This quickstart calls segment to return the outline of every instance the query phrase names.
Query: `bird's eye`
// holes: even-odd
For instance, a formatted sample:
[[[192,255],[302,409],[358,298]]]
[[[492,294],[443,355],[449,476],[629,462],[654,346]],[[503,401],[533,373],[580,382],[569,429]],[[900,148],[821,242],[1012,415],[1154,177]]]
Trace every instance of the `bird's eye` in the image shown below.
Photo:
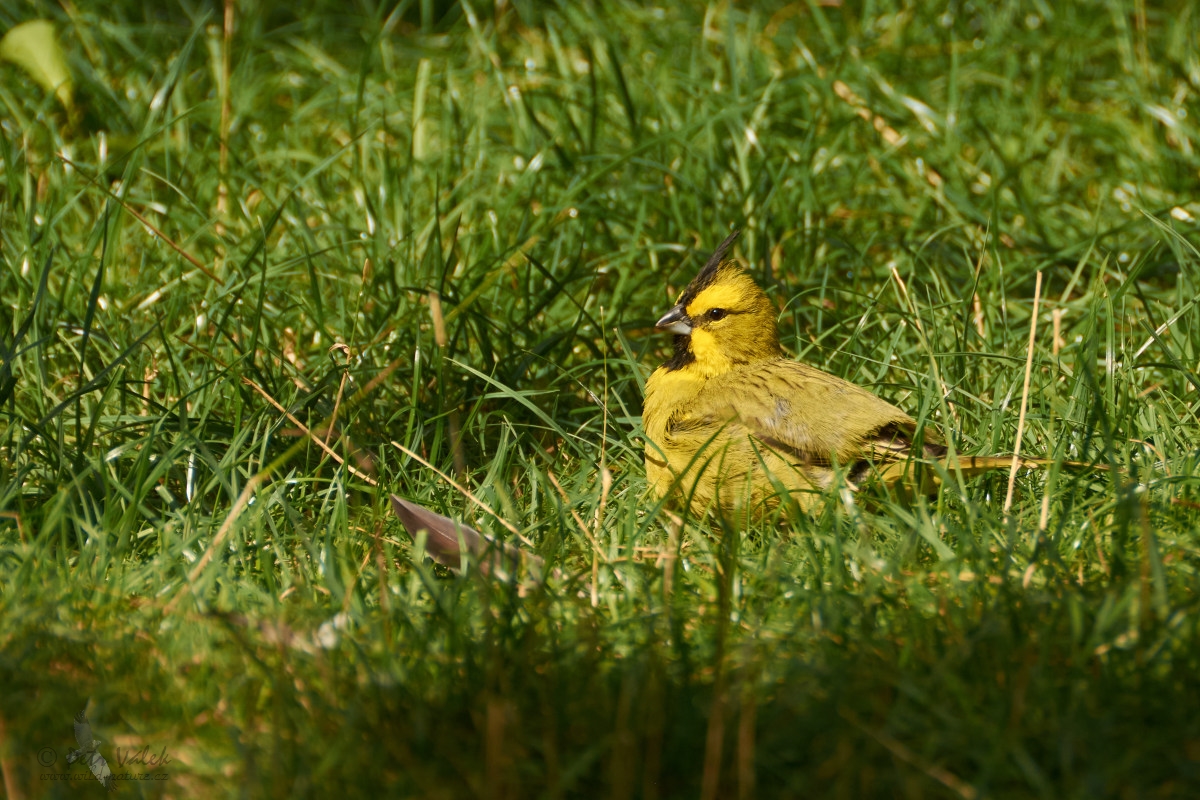
[[[717,321],[723,319],[727,313],[725,309],[719,308],[712,308],[706,314],[707,318],[712,321]]]

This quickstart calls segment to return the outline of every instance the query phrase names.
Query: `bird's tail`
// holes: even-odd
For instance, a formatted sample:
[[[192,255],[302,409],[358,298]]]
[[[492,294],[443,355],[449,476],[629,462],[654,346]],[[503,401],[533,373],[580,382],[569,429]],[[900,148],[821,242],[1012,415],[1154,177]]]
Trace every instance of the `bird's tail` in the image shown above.
[[[1018,469],[1046,469],[1056,465],[1074,470],[1110,471],[1108,465],[1073,461],[1057,461],[1053,459],[1006,455],[978,456],[963,456],[959,455],[930,460],[912,459],[892,462],[877,471],[877,478],[888,487],[920,485],[923,491],[931,491],[942,483],[942,473],[953,475],[960,472],[965,479],[995,470],[1011,470],[1015,459]]]

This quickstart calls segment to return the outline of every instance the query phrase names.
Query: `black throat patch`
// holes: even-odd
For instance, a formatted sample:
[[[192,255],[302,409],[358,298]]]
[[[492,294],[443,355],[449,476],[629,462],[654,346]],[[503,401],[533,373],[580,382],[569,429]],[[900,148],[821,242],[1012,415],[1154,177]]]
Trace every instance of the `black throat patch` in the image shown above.
[[[691,335],[676,335],[674,338],[674,352],[672,357],[662,365],[667,371],[673,371],[684,368],[695,361],[695,356],[690,347]]]

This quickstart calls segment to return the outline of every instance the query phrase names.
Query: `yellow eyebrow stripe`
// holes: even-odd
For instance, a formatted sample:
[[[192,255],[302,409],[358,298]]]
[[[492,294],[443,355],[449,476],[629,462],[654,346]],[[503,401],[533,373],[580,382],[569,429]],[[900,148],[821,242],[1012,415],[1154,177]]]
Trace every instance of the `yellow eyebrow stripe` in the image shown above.
[[[690,317],[712,308],[720,308],[737,307],[746,300],[746,294],[740,285],[718,284],[705,289],[698,295],[686,309]]]

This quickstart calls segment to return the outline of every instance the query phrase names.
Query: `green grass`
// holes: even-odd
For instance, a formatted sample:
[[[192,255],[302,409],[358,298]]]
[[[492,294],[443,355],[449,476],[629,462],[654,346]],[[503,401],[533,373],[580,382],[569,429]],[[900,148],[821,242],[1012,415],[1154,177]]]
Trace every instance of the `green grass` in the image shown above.
[[[72,716],[84,706],[110,765],[144,746],[172,760],[122,792],[151,796],[676,797],[1193,797],[1200,788],[1198,585],[1200,287],[1198,283],[1200,20],[1192,3],[979,3],[903,6],[885,2],[652,8],[638,4],[327,4],[301,15],[284,2],[239,6],[224,81],[222,15],[194,4],[77,3],[5,5],[0,30],[34,17],[54,18],[76,78],[80,117],[69,122],[54,100],[9,64],[0,65],[0,765],[10,795],[67,797],[100,790],[92,780],[49,781],[72,745]],[[647,495],[641,461],[641,383],[670,347],[650,326],[732,226],[745,229],[737,251],[780,304],[784,342],[799,358],[870,387],[948,435],[964,454],[1013,452],[1037,273],[1044,275],[1022,453],[1110,464],[1116,473],[1023,473],[1006,519],[1006,474],[979,477],[912,504],[831,498],[818,515],[723,532],[701,519],[677,527]],[[393,491],[502,537],[508,532],[392,440],[453,474],[457,428],[466,483],[568,576],[534,589],[448,573],[417,557],[387,506]],[[250,384],[318,432],[337,409],[331,448],[379,486],[346,471]],[[446,339],[438,346],[429,293],[440,293]],[[223,86],[229,102],[227,162],[221,156]]]

